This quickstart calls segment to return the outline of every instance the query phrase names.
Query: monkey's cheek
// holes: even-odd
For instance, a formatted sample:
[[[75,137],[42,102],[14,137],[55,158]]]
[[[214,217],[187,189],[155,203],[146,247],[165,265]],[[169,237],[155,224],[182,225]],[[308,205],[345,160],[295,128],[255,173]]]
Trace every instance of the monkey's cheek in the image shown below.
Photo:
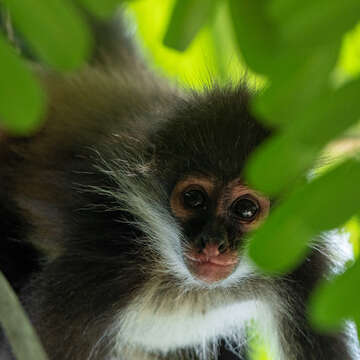
[[[226,279],[234,271],[236,264],[223,265],[215,264],[211,262],[198,262],[190,260],[187,263],[187,264],[190,271],[195,277],[204,282],[210,284]]]

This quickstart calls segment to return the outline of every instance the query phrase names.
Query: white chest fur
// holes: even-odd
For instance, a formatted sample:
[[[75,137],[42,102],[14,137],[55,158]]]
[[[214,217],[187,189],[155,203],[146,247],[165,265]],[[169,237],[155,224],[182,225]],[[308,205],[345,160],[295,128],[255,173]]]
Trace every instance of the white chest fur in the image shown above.
[[[204,354],[221,338],[227,338],[240,344],[246,323],[252,320],[258,320],[267,327],[266,332],[270,331],[274,334],[275,327],[272,314],[268,305],[258,301],[250,300],[216,307],[204,312],[195,310],[188,304],[180,307],[178,302],[171,311],[166,313],[138,305],[131,305],[122,315],[118,325],[117,339],[119,350],[124,346],[131,346],[148,351],[165,354],[178,349],[191,347]]]

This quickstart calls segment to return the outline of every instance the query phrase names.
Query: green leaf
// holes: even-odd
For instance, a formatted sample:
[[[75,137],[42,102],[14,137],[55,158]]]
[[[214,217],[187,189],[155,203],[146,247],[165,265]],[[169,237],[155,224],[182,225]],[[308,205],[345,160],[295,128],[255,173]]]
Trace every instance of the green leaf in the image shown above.
[[[29,44],[38,55],[42,59],[52,66],[61,70],[67,70],[79,67],[90,54],[91,46],[91,38],[89,30],[85,22],[71,2],[60,0],[26,0],[22,1],[16,0],[4,0],[4,3],[9,9],[17,29],[25,36]]]
[[[119,5],[119,4],[123,2],[122,0],[100,0],[102,1],[96,0],[79,0],[86,9],[92,13],[92,14],[104,19],[109,18],[114,12]]]
[[[163,42],[166,46],[182,51],[186,49],[202,27],[212,18],[217,4],[217,0],[177,0],[175,4],[167,30]]]
[[[360,181],[360,163],[352,159],[342,164],[306,185],[300,188],[290,195],[284,203],[275,209],[265,224],[253,236],[249,244],[249,254],[256,263],[267,272],[280,273],[290,271],[302,261],[308,250],[309,241],[317,234],[341,225],[359,209],[360,195],[358,188]]]
[[[232,22],[236,37],[241,50],[242,55],[249,66],[255,71],[262,73],[269,73],[274,65],[274,58],[278,53],[278,40],[276,27],[267,13],[268,0],[254,0],[248,1],[228,0]]]
[[[336,91],[329,93],[324,93],[321,97],[316,99],[304,112],[295,113],[293,117],[293,121],[289,127],[288,132],[294,134],[299,140],[305,144],[317,145],[322,146],[343,132],[358,121],[360,117],[360,104],[359,100],[360,86],[360,79],[351,81]]]
[[[360,104],[359,100],[360,86],[360,78],[348,83],[336,91],[323,93],[321,97],[315,98],[305,109],[297,109],[292,115],[292,119],[283,130],[282,134],[275,137],[254,153],[247,167],[247,175],[250,182],[258,189],[272,195],[277,194],[310,167],[316,156],[324,145],[357,122],[360,117]]]
[[[316,100],[326,89],[329,83],[329,74],[334,68],[338,58],[340,46],[340,42],[316,48],[303,59],[303,62],[295,67],[290,71],[280,70],[276,77],[272,79],[271,86],[264,92],[254,100],[253,106],[254,112],[269,123],[274,125],[285,124],[292,121],[294,113],[300,113]]]
[[[17,360],[46,360],[48,359],[35,332],[31,326],[29,321],[19,301],[0,270],[0,322],[12,347],[12,350]]]
[[[15,135],[27,135],[35,130],[41,125],[44,112],[44,95],[40,86],[37,81],[21,60],[15,53],[14,48],[13,50],[0,33],[0,67],[2,70],[0,85],[0,128],[4,129],[8,132]]]
[[[356,261],[346,272],[329,282],[322,282],[311,296],[309,307],[310,321],[318,328],[324,331],[337,329],[341,324],[343,320],[353,318],[360,319],[360,294],[358,290],[360,279],[360,261]]]
[[[360,2],[356,0],[305,0],[301,1],[295,0],[275,0],[270,3],[269,12],[279,25],[279,32],[282,39],[286,44],[295,44],[299,47],[304,47],[315,46],[339,40],[342,35],[353,27],[359,21],[360,7]]]
[[[285,133],[281,133],[265,143],[252,154],[245,170],[246,177],[251,185],[258,190],[270,195],[275,195],[288,186],[291,182],[295,182],[304,172],[315,159],[320,150],[318,147],[313,147],[300,143],[296,138]]]

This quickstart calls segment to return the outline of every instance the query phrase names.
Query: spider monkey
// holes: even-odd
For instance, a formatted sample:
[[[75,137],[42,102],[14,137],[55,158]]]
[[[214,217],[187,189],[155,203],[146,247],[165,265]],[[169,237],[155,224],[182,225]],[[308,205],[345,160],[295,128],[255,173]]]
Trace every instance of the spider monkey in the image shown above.
[[[49,97],[45,124],[37,134],[26,138],[14,138],[2,131],[0,139],[0,189],[1,209],[0,267],[18,292],[51,360],[106,360],[235,359],[228,348],[239,358],[248,359],[246,328],[253,320],[267,339],[275,360],[353,360],[346,331],[327,336],[315,333],[308,324],[305,306],[314,285],[330,270],[326,244],[322,250],[313,249],[298,268],[286,276],[268,277],[255,268],[247,256],[248,234],[262,223],[270,211],[272,199],[248,186],[242,171],[251,152],[270,136],[270,132],[249,111],[250,92],[245,84],[205,87],[203,91],[178,89],[149,69],[119,20],[105,23],[92,22],[96,36],[96,51],[86,67],[76,73],[62,74],[44,68],[35,72]],[[4,340],[0,352],[3,360],[14,359]]]

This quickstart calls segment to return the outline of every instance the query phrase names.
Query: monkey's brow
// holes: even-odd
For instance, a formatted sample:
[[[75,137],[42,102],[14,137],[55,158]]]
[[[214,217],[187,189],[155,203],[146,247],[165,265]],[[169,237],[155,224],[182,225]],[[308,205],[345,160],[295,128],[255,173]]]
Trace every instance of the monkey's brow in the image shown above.
[[[214,182],[216,181],[216,176],[215,178],[214,174],[206,173],[205,171],[195,170],[191,170],[187,172],[186,172],[179,177],[176,181],[176,182],[180,182],[185,180],[189,178],[193,178],[204,179]]]

